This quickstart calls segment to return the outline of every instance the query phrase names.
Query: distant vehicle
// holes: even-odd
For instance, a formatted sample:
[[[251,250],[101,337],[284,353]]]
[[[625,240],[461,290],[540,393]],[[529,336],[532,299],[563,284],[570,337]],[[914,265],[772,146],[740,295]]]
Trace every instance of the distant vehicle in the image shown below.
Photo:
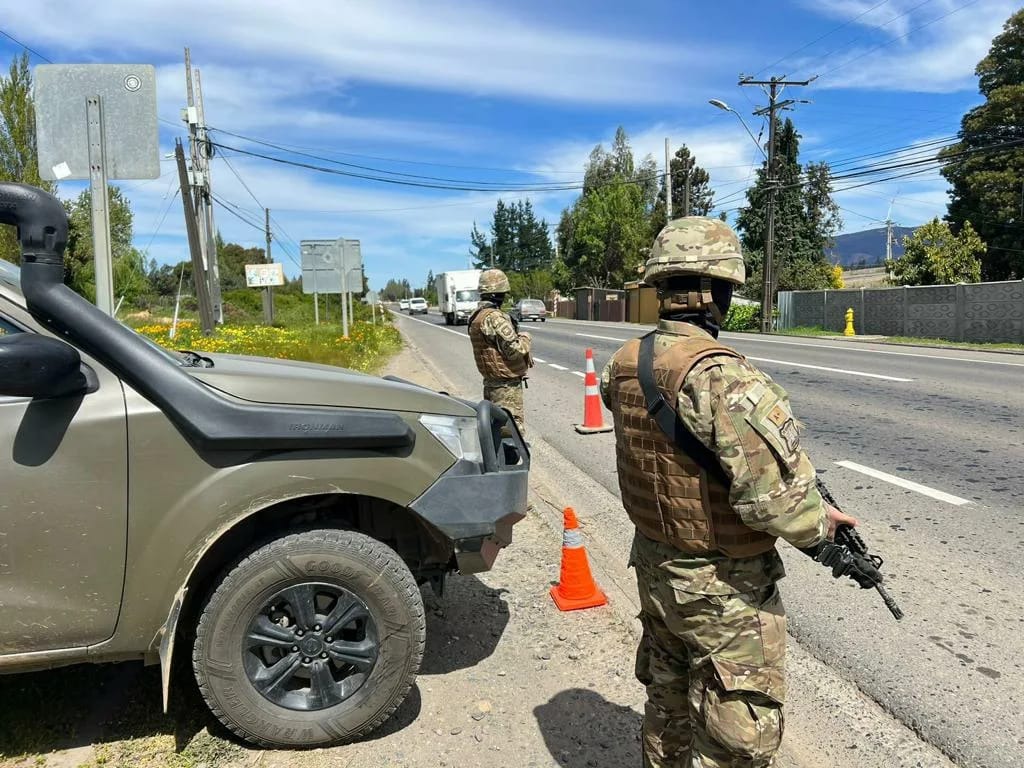
[[[399,307],[400,311],[408,311],[410,304],[410,299],[401,299],[399,302]]]
[[[437,294],[439,310],[444,317],[446,325],[456,325],[464,322],[468,323],[469,318],[477,308],[480,300],[478,289],[481,270],[456,270],[437,275],[435,279],[435,289]]]
[[[408,305],[408,310],[410,315],[419,313],[424,314],[428,314],[428,305],[425,299],[420,297],[416,297],[409,300]]]
[[[543,301],[536,299],[522,299],[515,304],[510,313],[513,318],[518,322],[522,322],[526,320],[545,322],[547,311]]]

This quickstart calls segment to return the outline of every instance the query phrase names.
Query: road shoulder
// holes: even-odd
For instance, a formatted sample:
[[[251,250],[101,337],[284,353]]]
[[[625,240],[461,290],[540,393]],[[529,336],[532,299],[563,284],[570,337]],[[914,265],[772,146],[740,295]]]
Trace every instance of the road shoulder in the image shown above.
[[[954,765],[947,757],[893,717],[851,683],[807,651],[790,636],[788,660],[789,684],[785,739],[777,765],[784,768],[950,768]],[[561,508],[572,505],[580,517],[594,575],[610,597],[610,605],[634,644],[639,635],[638,606],[634,576],[626,566],[632,529],[618,499],[543,440],[531,436],[531,492],[537,514],[554,534],[561,525]],[[446,391],[477,398],[478,392],[464,392],[431,364],[428,357],[408,341],[402,356],[433,376]],[[632,647],[623,652],[622,665],[632,668]],[[618,637],[611,644],[620,648]]]

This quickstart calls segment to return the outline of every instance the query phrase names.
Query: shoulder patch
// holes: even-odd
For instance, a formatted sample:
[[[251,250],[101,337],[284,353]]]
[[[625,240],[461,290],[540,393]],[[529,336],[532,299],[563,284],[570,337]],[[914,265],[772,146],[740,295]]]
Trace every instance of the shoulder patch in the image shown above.
[[[791,420],[790,416],[784,408],[781,405],[777,404],[767,413],[766,418],[780,430],[786,422]]]

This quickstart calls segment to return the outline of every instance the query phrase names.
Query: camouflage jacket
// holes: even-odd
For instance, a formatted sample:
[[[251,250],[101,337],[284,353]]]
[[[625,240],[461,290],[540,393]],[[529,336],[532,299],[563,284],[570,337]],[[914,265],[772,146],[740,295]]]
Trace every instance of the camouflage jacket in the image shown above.
[[[485,338],[494,344],[502,357],[509,361],[525,360],[528,367],[532,367],[531,349],[532,341],[531,336],[525,332],[519,332],[510,316],[504,311],[488,313],[481,323],[481,330]],[[506,379],[493,379],[485,378],[483,382],[485,386],[495,386],[507,383]],[[479,308],[493,307],[494,305],[482,301]]]
[[[686,427],[717,456],[730,481],[730,503],[744,523],[803,548],[823,540],[828,527],[824,503],[815,487],[815,470],[798,442],[797,421],[793,418],[785,391],[746,360],[719,355],[699,361],[683,384],[677,398],[677,413]],[[714,555],[706,557],[681,555],[672,561],[678,568],[679,587],[685,591],[712,594],[730,594],[766,586],[786,575],[776,549],[762,555],[740,560]],[[695,325],[661,320],[655,339],[656,349],[670,345],[681,336],[709,336]],[[609,408],[608,390],[611,372],[607,365],[602,374],[600,394]]]

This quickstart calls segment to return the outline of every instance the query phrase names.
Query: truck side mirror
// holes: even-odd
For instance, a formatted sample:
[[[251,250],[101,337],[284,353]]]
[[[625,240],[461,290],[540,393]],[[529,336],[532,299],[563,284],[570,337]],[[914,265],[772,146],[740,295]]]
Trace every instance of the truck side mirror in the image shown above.
[[[15,333],[0,336],[0,395],[39,398],[55,398],[84,393],[89,387],[78,350],[58,339],[33,333]]]

